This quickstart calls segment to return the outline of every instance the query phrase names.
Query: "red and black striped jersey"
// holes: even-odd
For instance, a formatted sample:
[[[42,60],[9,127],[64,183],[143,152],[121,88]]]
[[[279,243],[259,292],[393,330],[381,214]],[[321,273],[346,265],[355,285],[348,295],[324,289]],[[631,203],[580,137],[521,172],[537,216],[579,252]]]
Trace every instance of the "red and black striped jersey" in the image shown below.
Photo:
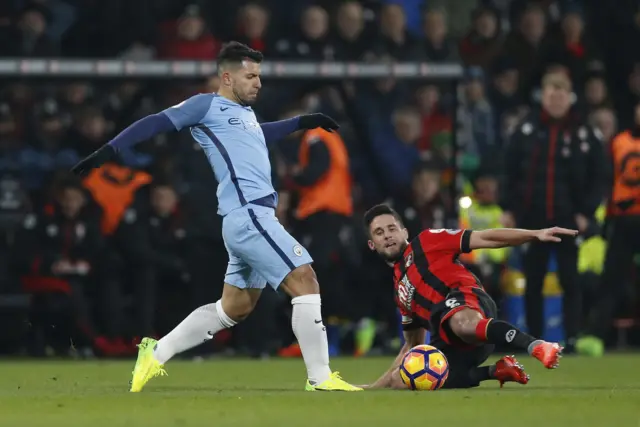
[[[458,261],[458,254],[470,252],[470,242],[471,230],[457,230],[429,229],[422,232],[412,240],[405,250],[403,256],[394,266],[394,283],[396,303],[402,315],[403,324],[408,325],[417,319],[423,322],[430,322],[433,306],[445,300],[451,290],[466,287],[482,288],[477,278]]]

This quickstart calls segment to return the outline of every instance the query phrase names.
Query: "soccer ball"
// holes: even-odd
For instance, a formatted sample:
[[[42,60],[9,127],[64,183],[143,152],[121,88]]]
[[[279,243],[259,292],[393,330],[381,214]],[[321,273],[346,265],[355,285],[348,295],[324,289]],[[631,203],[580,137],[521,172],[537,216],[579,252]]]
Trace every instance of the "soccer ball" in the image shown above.
[[[404,357],[399,369],[401,378],[404,384],[413,390],[436,390],[441,388],[447,379],[449,372],[448,362],[444,354],[434,347],[429,345],[418,345],[409,350]]]

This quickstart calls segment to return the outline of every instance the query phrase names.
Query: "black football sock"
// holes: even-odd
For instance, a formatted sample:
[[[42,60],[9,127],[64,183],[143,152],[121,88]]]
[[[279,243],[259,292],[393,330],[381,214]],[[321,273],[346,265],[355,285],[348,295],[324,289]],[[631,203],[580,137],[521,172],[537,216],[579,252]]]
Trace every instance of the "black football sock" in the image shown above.
[[[481,367],[475,367],[468,370],[462,369],[463,370],[455,369],[451,369],[449,376],[443,385],[443,389],[462,389],[471,388],[479,386],[480,382],[494,379],[495,366],[485,366]]]
[[[526,350],[530,353],[537,344],[542,341],[535,338],[521,331],[517,328],[509,323],[504,321],[493,319],[482,319],[478,324],[476,328],[476,336],[480,341],[498,345],[502,345],[506,344],[519,349]]]
[[[470,369],[469,375],[472,380],[479,383],[483,381],[494,379],[495,365],[488,366],[483,366]]]

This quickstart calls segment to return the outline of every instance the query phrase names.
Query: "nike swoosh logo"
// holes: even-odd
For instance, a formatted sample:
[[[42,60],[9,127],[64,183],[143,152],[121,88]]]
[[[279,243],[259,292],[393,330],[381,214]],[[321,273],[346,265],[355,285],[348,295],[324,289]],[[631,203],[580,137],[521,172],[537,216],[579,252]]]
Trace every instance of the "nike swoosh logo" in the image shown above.
[[[323,321],[321,320],[314,320],[315,325],[316,324],[319,324]]]
[[[220,107],[220,111],[225,111],[230,107]]]
[[[207,331],[207,333],[208,337],[203,340],[203,343],[207,343],[208,342],[212,339],[213,339],[214,335],[211,331]]]

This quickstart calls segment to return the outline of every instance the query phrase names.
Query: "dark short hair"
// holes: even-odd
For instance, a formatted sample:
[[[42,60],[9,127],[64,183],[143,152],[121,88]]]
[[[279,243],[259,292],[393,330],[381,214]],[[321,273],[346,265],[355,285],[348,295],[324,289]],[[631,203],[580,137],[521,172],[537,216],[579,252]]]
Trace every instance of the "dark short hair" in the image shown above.
[[[392,215],[401,226],[404,227],[402,219],[398,213],[392,208],[387,204],[379,204],[374,206],[364,213],[364,224],[365,230],[367,235],[370,235],[370,226],[374,219],[382,215]]]
[[[240,64],[243,60],[247,59],[260,64],[263,60],[263,55],[260,51],[253,49],[246,45],[236,41],[231,41],[223,46],[217,58],[217,62],[220,67],[230,64]]]
[[[61,196],[65,192],[69,190],[77,191],[81,193],[85,196],[89,195],[87,191],[84,186],[83,188],[82,182],[75,177],[64,177],[54,185],[54,192],[57,196]]]

